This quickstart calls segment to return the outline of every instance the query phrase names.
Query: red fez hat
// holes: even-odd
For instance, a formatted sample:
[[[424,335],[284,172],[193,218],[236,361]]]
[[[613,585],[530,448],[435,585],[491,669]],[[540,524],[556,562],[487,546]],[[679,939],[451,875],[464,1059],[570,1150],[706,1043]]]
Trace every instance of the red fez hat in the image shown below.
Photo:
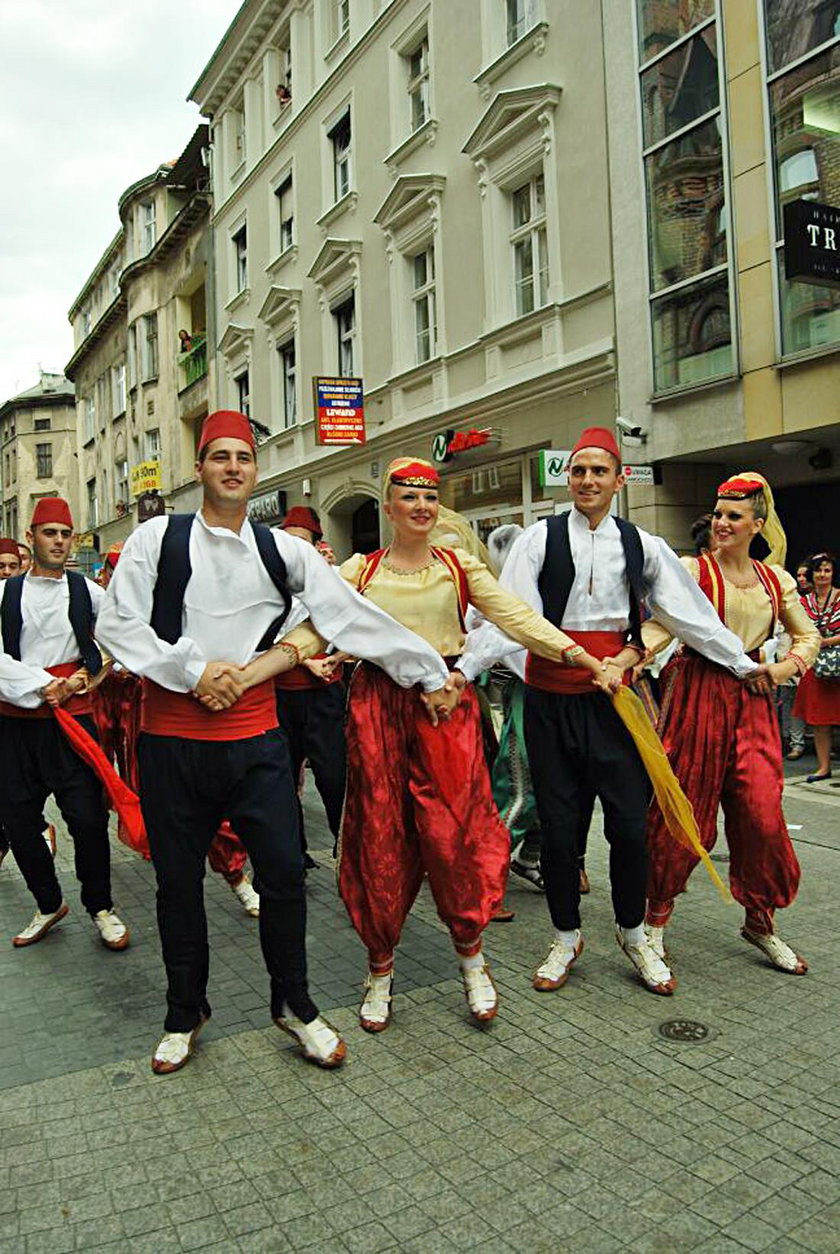
[[[722,499],[742,500],[763,490],[765,485],[759,480],[740,476],[736,476],[720,484],[717,490],[717,498]]]
[[[220,438],[233,438],[245,441],[255,452],[255,442],[252,428],[247,416],[237,411],[220,410],[208,415],[203,424],[200,436],[198,448],[199,455],[210,442]]]
[[[104,559],[104,564],[111,567],[112,569],[116,567],[122,550],[122,542],[115,542],[108,550]]]
[[[612,431],[602,427],[587,427],[582,433],[571,452],[570,459],[578,452],[584,448],[594,447],[607,451],[615,457],[620,465],[622,461],[617,442]]]
[[[13,556],[20,560],[20,552],[19,547],[15,540],[10,538],[0,537],[0,554],[8,554]]]
[[[35,506],[31,521],[31,526],[50,524],[58,524],[72,528],[74,527],[73,521],[69,505],[64,499],[56,496],[48,496],[40,499]]]
[[[304,506],[294,506],[287,513],[281,524],[281,530],[290,527],[297,527],[310,531],[315,539],[322,539],[323,533],[318,517],[311,508]]]

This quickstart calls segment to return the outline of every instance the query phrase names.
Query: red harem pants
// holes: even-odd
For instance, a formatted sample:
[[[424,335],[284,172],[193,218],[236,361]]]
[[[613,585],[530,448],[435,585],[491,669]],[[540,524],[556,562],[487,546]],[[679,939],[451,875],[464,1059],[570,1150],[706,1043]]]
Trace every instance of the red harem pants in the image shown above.
[[[722,805],[730,857],[730,885],[734,898],[745,907],[751,927],[763,932],[772,931],[773,909],[787,907],[796,896],[801,871],[782,814],[783,776],[778,722],[772,696],[752,694],[743,683],[719,666],[690,653],[676,661],[658,729],[672,767],[694,809],[704,848],[712,849],[716,841],[718,804]],[[648,834],[650,860],[648,921],[661,924],[670,916],[675,896],[684,891],[689,877],[699,859],[677,842],[666,831],[658,806],[654,802],[649,813]]]
[[[350,689],[347,728],[348,776],[339,853],[339,890],[354,927],[368,950],[371,968],[387,970],[425,873],[428,877],[438,912],[461,954],[477,953],[482,932],[505,893],[511,841],[494,805],[484,753],[478,704],[472,686],[468,686],[450,720],[432,728],[416,689],[402,689],[377,667],[362,663],[354,673]]]

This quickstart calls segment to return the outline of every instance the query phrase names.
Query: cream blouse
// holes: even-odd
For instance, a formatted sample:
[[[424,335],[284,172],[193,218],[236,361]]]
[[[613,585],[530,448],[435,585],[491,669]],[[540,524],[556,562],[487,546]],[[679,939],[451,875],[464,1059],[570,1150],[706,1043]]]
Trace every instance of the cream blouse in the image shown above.
[[[746,651],[751,652],[761,647],[774,632],[773,609],[766,591],[757,577],[754,585],[745,588],[734,585],[725,579],[725,624],[742,642]],[[802,672],[813,664],[819,650],[819,634],[801,604],[795,580],[789,573],[779,566],[770,566],[781,584],[782,598],[779,617],[792,641],[789,656],[796,660]],[[671,633],[654,618],[642,623],[642,640],[651,653],[659,653],[673,638]],[[699,582],[699,563],[696,557],[682,557],[681,561],[695,580]]]

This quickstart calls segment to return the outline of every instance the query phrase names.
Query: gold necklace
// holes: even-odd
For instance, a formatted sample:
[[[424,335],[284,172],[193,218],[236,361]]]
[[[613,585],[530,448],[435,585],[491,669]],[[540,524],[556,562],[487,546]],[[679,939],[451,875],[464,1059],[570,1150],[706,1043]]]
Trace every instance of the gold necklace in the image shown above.
[[[408,569],[400,568],[394,565],[390,557],[390,552],[389,555],[382,559],[382,565],[392,572],[400,576],[409,576],[420,572],[430,567],[435,560],[434,554],[430,553],[424,562],[420,565]]]

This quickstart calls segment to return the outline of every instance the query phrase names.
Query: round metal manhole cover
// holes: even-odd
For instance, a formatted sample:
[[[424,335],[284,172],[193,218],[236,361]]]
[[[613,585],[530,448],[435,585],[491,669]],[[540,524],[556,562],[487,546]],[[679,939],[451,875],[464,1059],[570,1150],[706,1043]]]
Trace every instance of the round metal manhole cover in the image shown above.
[[[705,1040],[710,1036],[710,1030],[706,1025],[697,1021],[677,1019],[663,1022],[659,1027],[659,1032],[661,1036],[668,1040],[680,1042],[697,1042]]]

